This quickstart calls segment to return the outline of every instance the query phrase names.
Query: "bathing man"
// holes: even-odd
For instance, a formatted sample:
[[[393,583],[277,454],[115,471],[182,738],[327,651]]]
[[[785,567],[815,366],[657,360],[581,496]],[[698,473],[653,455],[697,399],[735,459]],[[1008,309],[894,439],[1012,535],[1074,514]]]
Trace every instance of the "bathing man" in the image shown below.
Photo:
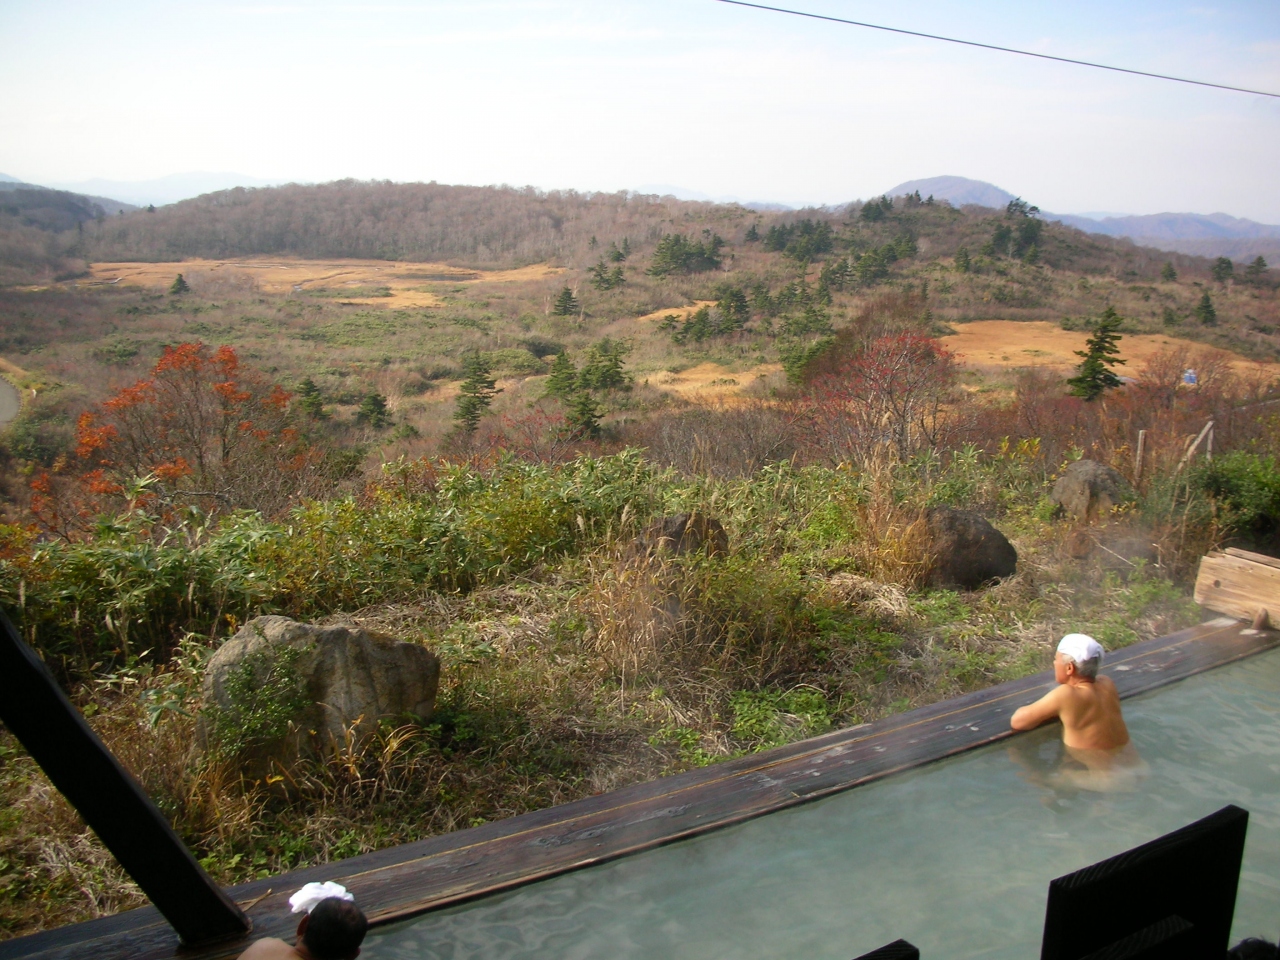
[[[1054,673],[1058,686],[1034,703],[1021,707],[1011,717],[1011,727],[1017,731],[1029,730],[1055,718],[1063,723],[1063,742],[1072,754],[1100,751],[1116,751],[1129,744],[1129,735],[1122,716],[1117,688],[1110,678],[1097,676],[1104,650],[1093,638],[1083,634],[1067,634],[1059,643],[1054,662]]]
[[[310,883],[291,898],[295,913],[305,913],[298,925],[296,942],[292,945],[278,938],[264,938],[255,942],[239,956],[239,960],[356,960],[368,925],[364,914],[340,885]],[[342,894],[316,897],[330,892],[326,887],[338,889]]]

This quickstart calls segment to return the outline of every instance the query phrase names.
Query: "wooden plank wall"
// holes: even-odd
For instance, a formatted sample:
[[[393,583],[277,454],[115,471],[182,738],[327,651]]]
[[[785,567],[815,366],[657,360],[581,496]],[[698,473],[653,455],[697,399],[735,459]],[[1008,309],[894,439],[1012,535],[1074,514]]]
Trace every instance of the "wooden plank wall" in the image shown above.
[[[1229,547],[1225,552],[1212,552],[1201,559],[1194,595],[1195,602],[1208,609],[1263,626],[1269,622],[1280,627],[1280,559]]]
[[[255,923],[252,937],[207,948],[179,950],[177,938],[153,909],[145,908],[0,944],[0,958],[59,958],[226,960],[236,956],[251,939],[264,935],[292,939],[296,918],[289,913],[287,897],[306,881],[331,879],[348,886],[374,923],[385,923],[591,865],[726,826],[827,795],[1011,736],[1008,720],[1014,709],[1037,698],[1053,684],[1051,673],[1043,673],[885,719],[701,769],[490,824],[240,886],[230,891]],[[1109,657],[1104,669],[1127,698],[1278,645],[1280,634],[1250,629],[1234,619],[1224,618],[1126,648]]]

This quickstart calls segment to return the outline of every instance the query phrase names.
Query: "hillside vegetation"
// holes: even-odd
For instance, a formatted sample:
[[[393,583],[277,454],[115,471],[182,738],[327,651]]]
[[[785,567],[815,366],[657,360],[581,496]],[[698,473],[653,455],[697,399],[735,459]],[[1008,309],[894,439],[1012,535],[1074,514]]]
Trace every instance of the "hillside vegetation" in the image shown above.
[[[782,214],[659,198],[414,185],[345,183],[225,193],[40,234],[93,263],[79,279],[0,287],[0,349],[26,406],[1,435],[6,518],[0,525],[0,603],[220,883],[233,883],[523,812],[907,709],[1046,667],[1059,634],[1082,629],[1113,648],[1196,622],[1187,586],[1201,552],[1229,541],[1274,550],[1280,531],[1280,419],[1276,378],[1280,320],[1272,271],[1159,253],[1042,222],[1027,205],[956,209],[919,198]],[[191,753],[205,661],[237,626],[262,613],[376,628],[436,649],[444,664],[437,713],[385,725],[372,746],[287,770],[288,791],[242,777],[233,751],[201,759]],[[6,937],[135,905],[141,897],[7,732],[0,735],[0,930]],[[966,368],[939,339],[968,320],[1047,320],[1083,339],[1160,332],[1170,345],[1116,369],[1129,382],[1071,393],[1058,366]],[[1005,532],[1020,552],[1017,575],[973,593],[932,584],[924,516],[935,506],[976,510]],[[1093,524],[1058,516],[1048,492],[1064,465],[1084,456],[1113,465],[1133,487],[1123,507]],[[724,524],[728,551],[647,558],[635,543],[652,521],[693,512]],[[1213,421],[1213,458],[1189,443]],[[127,260],[171,261],[171,268],[128,271]]]

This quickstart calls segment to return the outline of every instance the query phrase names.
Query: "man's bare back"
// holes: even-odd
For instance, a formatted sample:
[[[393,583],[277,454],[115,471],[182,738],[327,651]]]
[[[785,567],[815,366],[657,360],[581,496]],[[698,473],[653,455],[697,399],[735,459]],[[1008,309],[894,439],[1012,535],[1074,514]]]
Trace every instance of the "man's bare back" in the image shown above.
[[[251,944],[249,948],[240,955],[239,960],[306,960],[306,955],[299,951],[297,947],[277,938],[263,938]]]
[[[1075,633],[1064,638],[1055,656],[1054,669],[1058,686],[1034,703],[1020,708],[1012,716],[1011,725],[1014,730],[1029,730],[1053,719],[1060,719],[1063,725],[1063,741],[1068,748],[1088,750],[1114,750],[1129,744],[1129,736],[1121,711],[1118,691],[1109,677],[1089,675],[1095,673],[1101,658],[1101,647],[1090,638]]]

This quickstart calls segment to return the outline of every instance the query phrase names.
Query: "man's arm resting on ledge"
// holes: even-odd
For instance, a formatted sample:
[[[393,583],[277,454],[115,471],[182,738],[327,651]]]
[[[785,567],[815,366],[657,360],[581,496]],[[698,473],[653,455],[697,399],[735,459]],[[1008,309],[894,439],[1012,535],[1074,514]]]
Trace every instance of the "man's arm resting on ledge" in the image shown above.
[[[1060,686],[1049,692],[1034,703],[1024,706],[1015,711],[1010,720],[1011,728],[1016,731],[1028,731],[1060,716],[1061,703],[1065,688]]]

